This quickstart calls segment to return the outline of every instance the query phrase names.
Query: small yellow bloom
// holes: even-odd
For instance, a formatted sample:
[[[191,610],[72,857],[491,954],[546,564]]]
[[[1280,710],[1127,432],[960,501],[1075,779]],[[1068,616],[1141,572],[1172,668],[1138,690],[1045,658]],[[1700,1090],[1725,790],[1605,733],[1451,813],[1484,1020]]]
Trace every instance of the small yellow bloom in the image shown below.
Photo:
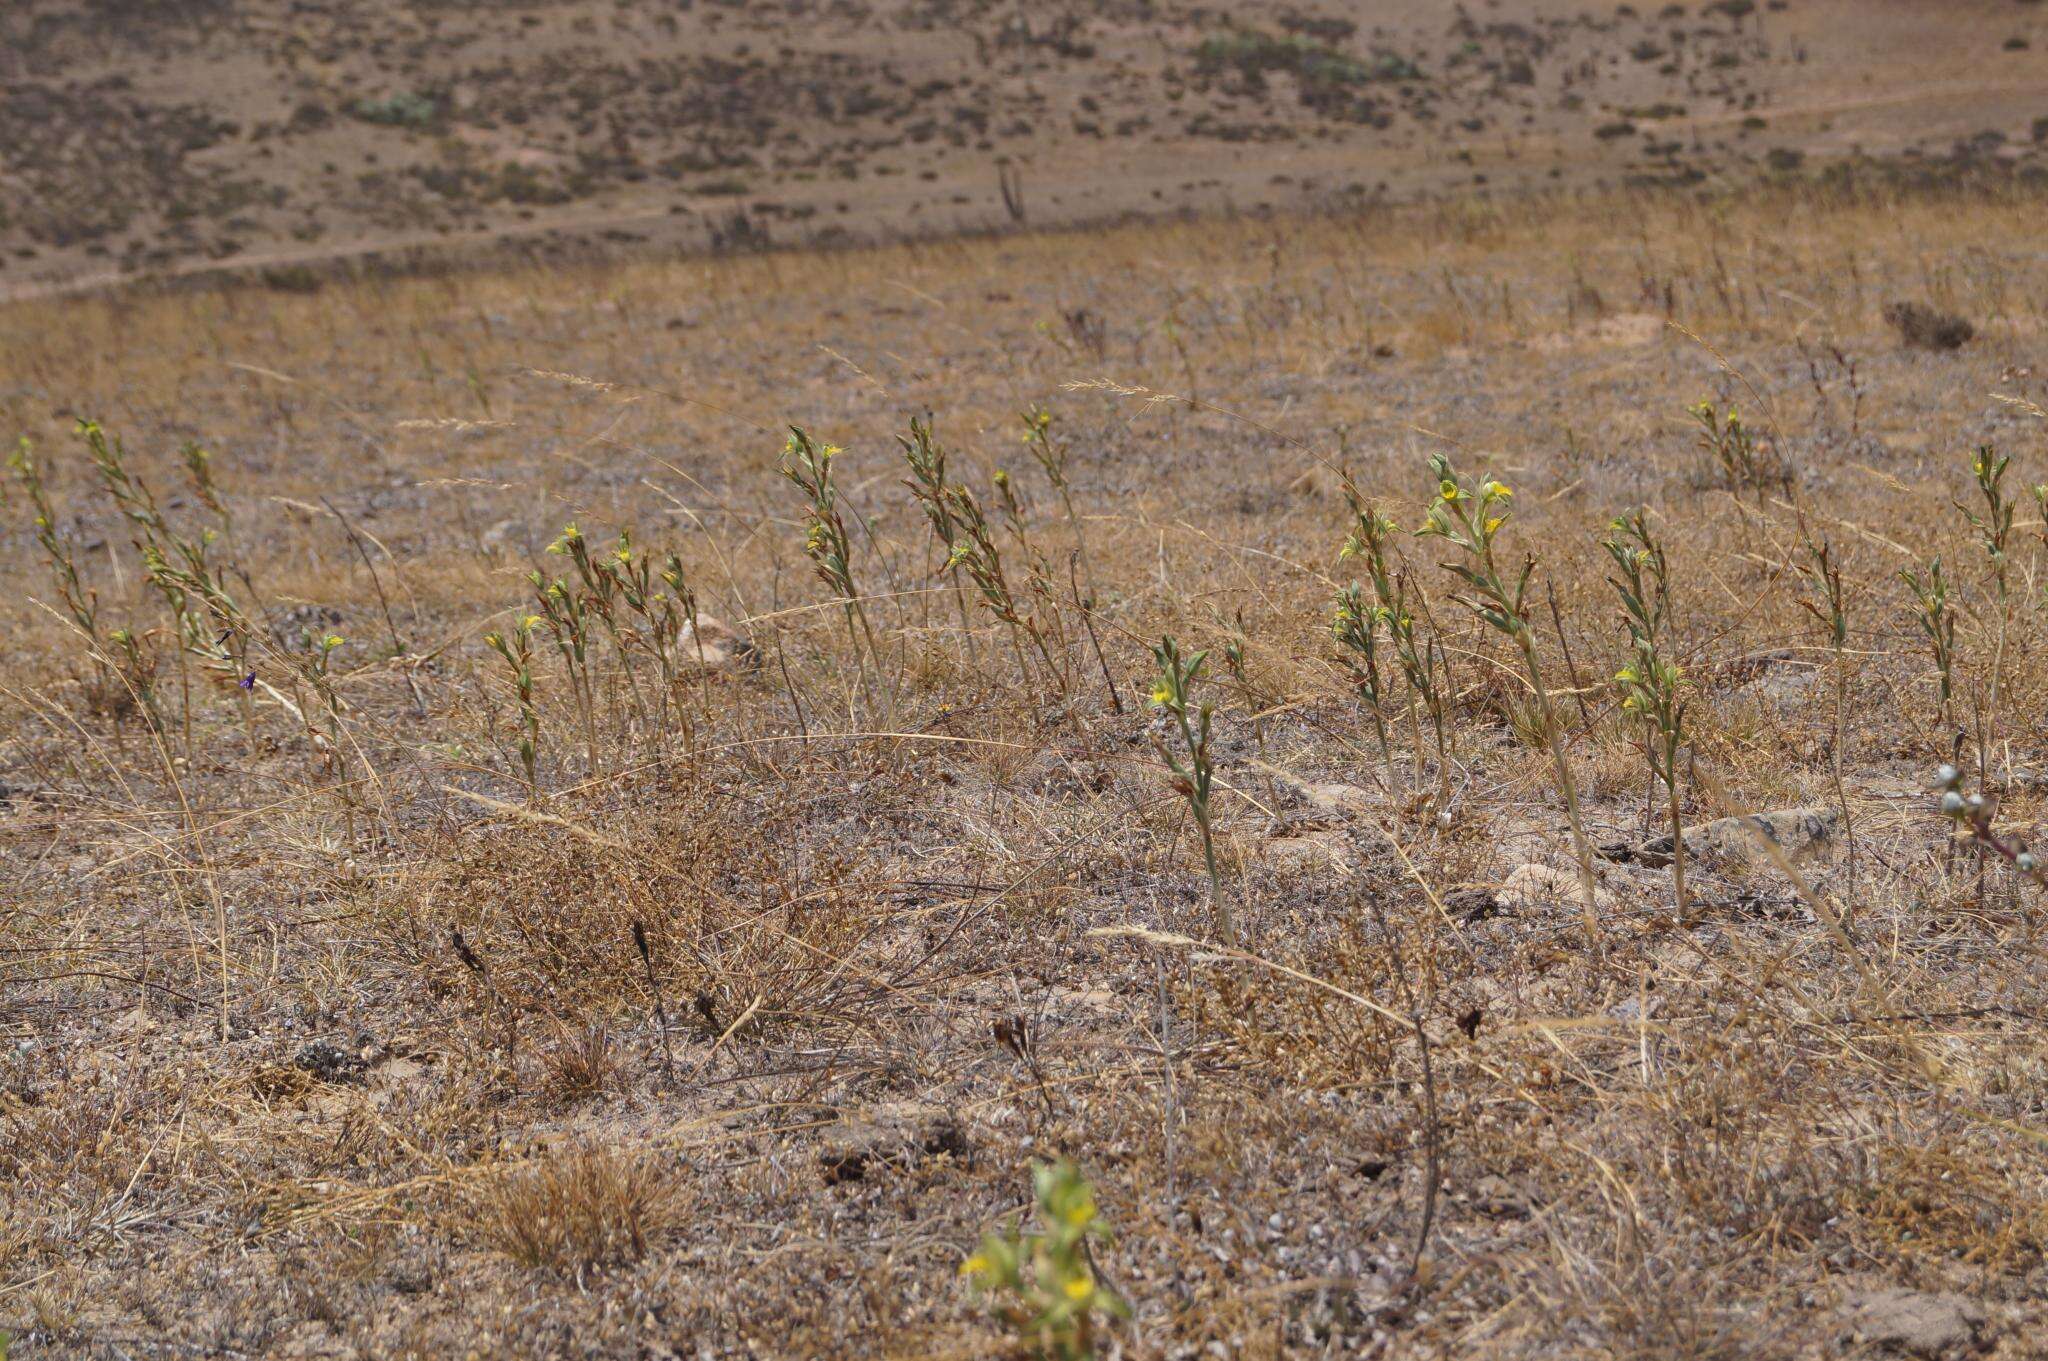
[[[1485,523],[1485,533],[1490,536],[1497,532],[1500,527],[1504,522],[1504,517],[1495,517],[1488,519]]]
[[[1172,697],[1171,689],[1162,681],[1155,684],[1150,693],[1151,702],[1155,705],[1164,707]]]
[[[959,1274],[964,1275],[980,1274],[988,1268],[990,1264],[987,1256],[977,1253],[964,1260],[959,1269]]]
[[[1092,1280],[1084,1275],[1068,1281],[1064,1287],[1064,1292],[1069,1299],[1077,1302],[1085,1299],[1093,1292],[1094,1288]]]

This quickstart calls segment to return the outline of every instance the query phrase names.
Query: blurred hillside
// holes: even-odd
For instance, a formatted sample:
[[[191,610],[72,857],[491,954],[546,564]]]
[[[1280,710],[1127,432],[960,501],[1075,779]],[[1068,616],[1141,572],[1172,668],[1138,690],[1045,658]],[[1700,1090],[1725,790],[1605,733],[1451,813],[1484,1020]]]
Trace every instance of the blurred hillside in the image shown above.
[[[1798,169],[1840,156],[1970,158],[2006,168],[2043,165],[2048,121],[2048,7],[2030,0],[1776,0],[1657,5],[1256,0],[1227,6],[1150,0],[1025,5],[981,0],[14,0],[0,8],[0,294],[237,262],[278,271],[278,279],[335,257],[473,249],[510,238],[544,248],[691,249],[978,230],[1022,220],[1040,226],[1165,211],[1304,207],[1374,197],[1649,178],[1683,183]]]

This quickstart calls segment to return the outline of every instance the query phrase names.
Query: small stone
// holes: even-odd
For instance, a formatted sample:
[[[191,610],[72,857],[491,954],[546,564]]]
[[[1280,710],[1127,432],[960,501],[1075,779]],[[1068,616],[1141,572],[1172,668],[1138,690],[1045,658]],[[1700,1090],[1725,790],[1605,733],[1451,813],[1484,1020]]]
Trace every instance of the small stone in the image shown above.
[[[1561,903],[1574,907],[1585,907],[1584,887],[1578,872],[1534,863],[1520,865],[1505,878],[1497,896],[1502,908],[1513,909]],[[1596,884],[1594,906],[1601,909],[1612,906],[1612,897]]]
[[[757,654],[755,646],[739,636],[723,622],[709,615],[699,615],[693,624],[686,622],[678,634],[675,651],[680,670],[687,672],[697,671],[718,672],[752,666]]]
[[[1843,1307],[1850,1327],[1861,1342],[1913,1356],[1933,1358],[1955,1355],[1973,1347],[1985,1316],[1981,1307],[1967,1298],[1951,1293],[1929,1293],[1893,1288],[1868,1291],[1850,1298]]]

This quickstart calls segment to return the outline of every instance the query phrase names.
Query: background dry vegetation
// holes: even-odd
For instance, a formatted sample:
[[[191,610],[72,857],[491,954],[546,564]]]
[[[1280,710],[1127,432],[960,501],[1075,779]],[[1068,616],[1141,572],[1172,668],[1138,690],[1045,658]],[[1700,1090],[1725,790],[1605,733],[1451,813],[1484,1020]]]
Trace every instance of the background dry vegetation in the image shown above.
[[[2048,482],[2044,194],[2022,158],[1984,154],[1932,170],[1898,159],[1719,185],[1643,185],[861,246],[24,298],[0,310],[0,429],[23,434],[50,513],[11,475],[0,533],[0,1221],[0,1327],[18,1356],[995,1356],[1020,1345],[957,1272],[984,1230],[1030,1214],[1032,1165],[1064,1154],[1091,1180],[1108,1226],[1095,1268],[1132,1306],[1101,1347],[1121,1355],[2039,1356],[2048,1279],[2048,1078],[2039,890],[1938,815],[1930,772],[1958,758],[2010,844],[2039,838],[2048,700],[2038,482]],[[1534,637],[1591,841],[1633,847],[1666,830],[1640,740],[1609,684],[1628,647],[1599,535],[1642,505],[1673,571],[1667,645],[1690,685],[1684,817],[1808,809],[1783,862],[1698,833],[1684,914],[1658,856],[1603,859],[1591,942],[1545,726],[1510,645],[1455,602],[1442,541],[1397,537],[1411,601],[1448,667],[1442,742],[1389,690],[1390,762],[1330,633],[1333,594],[1360,577],[1339,472],[1408,530],[1437,492],[1429,455],[1514,486],[1502,555],[1534,554]],[[675,647],[669,685],[645,627],[593,628],[584,669],[535,632],[529,706],[486,634],[513,639],[568,523],[601,559],[630,531],[633,561],[674,567],[721,629]],[[1165,632],[1210,653],[1195,698],[1214,702],[1218,875],[1242,949],[1218,947],[1199,830],[1160,762],[1150,646]],[[931,418],[954,481],[973,489],[1034,640],[979,606],[904,486],[911,418]],[[831,443],[860,617],[812,570],[803,494],[780,473],[788,424]],[[182,632],[135,541],[200,542],[234,628]],[[1948,705],[1903,571],[1941,555],[1954,630]],[[1764,485],[1732,482],[1686,409],[1705,398],[1756,430]],[[123,517],[76,427],[101,421],[162,512],[161,529]],[[1986,554],[1972,452],[2012,457],[2004,557]],[[1025,444],[1024,410],[1046,408],[1074,514]],[[1806,567],[1823,541],[1843,587],[1839,647]],[[1773,34],[1804,10],[1766,8],[1723,26]]]
[[[292,284],[336,261],[438,259],[485,250],[632,254],[979,231],[1013,221],[1002,188],[1033,225],[1107,221],[1137,213],[1343,205],[1436,192],[1566,184],[1739,183],[1813,159],[1896,155],[2039,166],[2048,88],[2048,15],[2029,0],[1719,0],[1615,5],[1574,0],[1440,0],[1052,3],[934,0],[15,0],[0,9],[0,296],[76,281],[244,267]]]

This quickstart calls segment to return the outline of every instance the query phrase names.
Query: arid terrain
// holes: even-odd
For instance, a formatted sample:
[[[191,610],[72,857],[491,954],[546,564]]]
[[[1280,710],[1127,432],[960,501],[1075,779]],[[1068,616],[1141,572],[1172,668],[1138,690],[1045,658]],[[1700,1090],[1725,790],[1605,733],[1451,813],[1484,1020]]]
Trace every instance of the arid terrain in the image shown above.
[[[2043,984],[2048,842],[2048,190],[2035,166],[2043,7],[1789,4],[1657,14],[1520,6],[1259,12],[1296,75],[1207,41],[1253,20],[1191,10],[580,5],[34,5],[1,13],[6,172],[14,299],[0,304],[0,434],[18,444],[0,516],[0,1357],[2043,1357],[2048,1344],[2048,984]],[[642,203],[668,234],[397,258],[389,243],[623,221]],[[241,182],[268,186],[245,228],[164,205]],[[520,166],[568,197],[522,205],[454,172]],[[93,287],[92,273],[240,260],[220,278]],[[111,121],[18,112],[73,83]],[[64,204],[122,227],[58,244],[48,215]],[[180,156],[157,138],[212,119],[239,130]],[[419,127],[347,111],[424,90]]]
[[[217,267],[260,268],[284,283],[344,261],[443,260],[489,250],[554,258],[943,235],[1012,225],[1073,225],[1162,212],[1288,210],[1471,190],[1653,182],[1718,185],[1850,156],[1972,157],[2043,165],[2039,117],[2048,100],[2048,12],[2026,0],[1716,0],[1702,4],[1589,5],[1573,0],[1453,5],[1427,0],[1017,5],[999,0],[615,0],[471,0],[18,0],[0,8],[0,295]]]

